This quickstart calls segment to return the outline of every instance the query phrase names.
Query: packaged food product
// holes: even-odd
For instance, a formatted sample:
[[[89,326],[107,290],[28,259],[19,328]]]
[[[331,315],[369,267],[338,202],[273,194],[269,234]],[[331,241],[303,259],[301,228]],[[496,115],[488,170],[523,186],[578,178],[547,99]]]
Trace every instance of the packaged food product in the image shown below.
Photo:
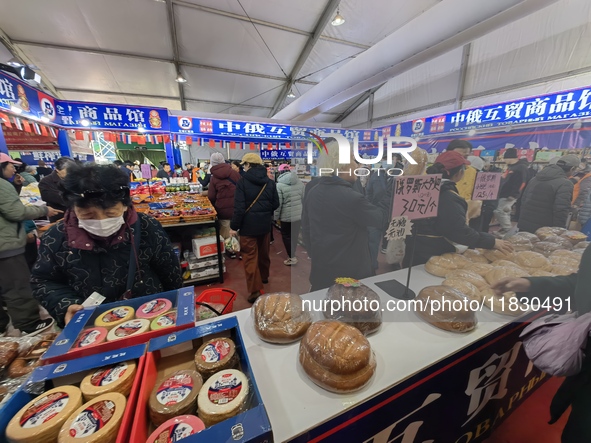
[[[541,241],[546,241],[547,238],[553,236],[559,236],[563,234],[567,231],[565,228],[555,227],[542,227],[537,230],[535,234],[536,234]]]
[[[119,393],[114,392],[101,395],[89,401],[76,410],[65,422],[60,429],[58,437],[58,443],[78,443],[82,441],[86,443],[115,443],[123,417],[127,401],[125,397]]]
[[[538,252],[542,254],[547,257],[548,257],[555,251],[560,249],[564,249],[560,244],[548,242],[546,241],[541,241],[537,243],[536,243],[533,250],[534,252]]]
[[[550,256],[548,259],[552,266],[557,265],[569,267],[578,269],[581,260],[579,254],[573,253],[574,257],[579,256],[578,260],[572,256]],[[565,252],[571,252],[570,250]],[[560,252],[559,250],[555,252]]]
[[[200,432],[206,428],[202,420],[195,416],[191,415],[183,415],[171,419],[167,421],[160,426],[151,434],[146,443],[173,443]]]
[[[445,286],[431,286],[425,288],[419,292],[416,300],[421,302],[416,304],[416,312],[418,316],[428,323],[438,328],[448,331],[460,333],[465,333],[474,329],[477,324],[477,319],[473,311],[469,309],[469,304],[466,303],[466,299],[458,290]],[[433,302],[437,302],[440,308],[434,309]]]
[[[573,248],[573,243],[568,239],[564,237],[560,236],[548,236],[544,241],[548,243],[552,243],[560,246],[560,249],[572,250]]]
[[[6,429],[6,439],[11,443],[56,442],[61,428],[66,421],[82,404],[82,392],[75,386],[61,386],[45,392],[28,403],[11,419]]]
[[[492,286],[499,281],[505,278],[513,278],[528,277],[530,273],[514,265],[513,267],[503,266],[496,267],[488,273],[485,277],[488,283]]]
[[[471,263],[476,264],[474,263],[487,264],[489,263],[489,261],[483,254],[480,250],[472,249],[467,249],[463,254],[464,257],[468,259]]]
[[[552,265],[548,259],[543,255],[539,253],[531,251],[523,251],[516,253],[515,259],[515,263],[520,267],[530,273],[535,270],[551,271]]]
[[[468,281],[457,278],[446,278],[442,283],[443,286],[449,287],[458,291],[463,295],[471,300],[475,300],[480,301],[481,297],[480,292],[477,287]],[[485,285],[488,287],[488,284]]]
[[[203,379],[207,379],[217,372],[228,369],[232,369],[237,366],[239,359],[236,349],[235,343],[230,338],[219,337],[210,340],[202,344],[195,354],[195,363],[198,372],[202,375]]]
[[[305,333],[311,322],[311,313],[303,311],[303,305],[302,300],[299,295],[286,293],[276,293],[259,297],[254,304],[252,311],[253,312],[255,332],[263,340],[273,343],[290,343],[299,340]]]
[[[84,329],[79,335],[72,348],[86,348],[98,345],[105,341],[109,332],[107,328],[101,327],[91,327],[93,328]]]
[[[575,260],[579,262],[580,262],[581,258],[581,256],[578,252],[566,250],[556,250],[551,253],[549,258],[552,263],[556,263],[556,260],[562,259],[563,258],[569,260]]]
[[[211,308],[207,306],[201,305],[196,306],[195,311],[195,317],[196,321],[199,321],[207,319],[216,317],[224,311],[225,305],[218,303],[207,303]]]
[[[157,299],[147,302],[140,306],[136,312],[136,318],[144,318],[150,320],[159,316],[163,314],[172,309],[172,303],[170,300],[162,298],[157,298]]]
[[[574,245],[587,240],[587,235],[581,232],[577,231],[567,231],[560,235],[565,238],[566,238]]]
[[[546,271],[538,270],[536,270],[531,273],[532,278],[533,277],[554,277],[555,275],[554,273]]]
[[[506,292],[500,297],[495,294],[494,290],[490,289],[483,290],[483,297],[484,303],[492,312],[505,315],[516,316],[524,315],[527,311],[527,307],[521,304],[515,292]]]
[[[233,369],[218,372],[209,378],[200,390],[198,398],[198,415],[203,421],[206,427],[219,423],[240,413],[246,409],[248,399],[250,390],[248,379],[243,372]]]
[[[338,321],[324,320],[312,324],[306,332],[300,343],[299,354],[299,360],[302,367],[311,380],[319,386],[329,391],[339,393],[346,393],[356,391],[364,387],[371,379],[375,373],[376,365],[375,356],[367,339],[357,328]]]
[[[576,243],[574,247],[574,250],[578,250],[580,249],[584,250],[585,249],[589,246],[590,242],[588,241],[582,241],[577,243]]]
[[[11,341],[5,340],[7,341],[0,341],[0,369],[7,367],[18,357],[19,351],[19,344],[15,341]]]
[[[461,269],[461,265],[465,263],[461,263],[457,260],[449,257],[438,256],[434,256],[429,259],[425,265],[425,270],[429,273],[436,276],[441,277],[445,277],[447,273],[451,271]]]
[[[150,322],[146,319],[132,319],[134,320],[129,320],[110,330],[107,336],[107,341],[113,341],[122,339],[127,338],[131,336],[141,334],[148,331],[150,327]]]
[[[522,231],[524,232],[519,232],[517,233],[513,236],[508,239],[509,240],[510,240],[516,237],[530,242],[532,245],[540,241],[539,237],[536,235],[528,232]],[[518,240],[513,240],[516,241]]]
[[[515,262],[507,260],[498,260],[492,263],[492,264],[494,268],[499,267],[511,267],[516,268],[523,271],[525,274],[527,271],[519,266]]]
[[[324,317],[328,319],[341,321],[357,328],[365,335],[375,332],[380,328],[382,321],[382,312],[380,303],[380,299],[376,292],[355,279],[345,278],[337,278],[334,285],[329,288],[326,298],[329,301],[328,306],[332,306],[332,300],[339,301],[339,305],[341,309],[337,311],[333,310],[323,312]]]
[[[177,313],[176,309],[167,312],[163,314],[152,320],[150,327],[151,330],[158,330],[170,327],[175,326],[176,322]]]
[[[112,328],[134,318],[135,311],[133,307],[129,306],[121,306],[119,307],[113,308],[103,313],[97,317],[94,324],[98,327]]]
[[[558,276],[568,276],[570,275],[578,272],[578,268],[570,267],[571,266],[558,265],[554,265],[552,268],[551,272]]]
[[[93,370],[82,380],[80,388],[86,402],[103,394],[114,392],[120,393],[127,397],[131,391],[132,386],[135,379],[137,367],[135,361],[126,361]]]
[[[155,426],[159,426],[170,419],[180,415],[190,415],[195,413],[197,406],[197,398],[200,390],[203,384],[203,380],[200,374],[194,370],[180,370],[167,375],[157,382],[151,393],[149,400],[149,413],[151,421]]]
[[[471,263],[464,268],[464,270],[474,273],[475,273],[483,277],[494,267],[492,264],[478,263]],[[451,271],[454,272],[456,271]]]
[[[491,262],[495,262],[499,260],[504,260],[513,261],[516,254],[512,253],[506,253],[499,250],[487,250],[484,252],[484,256]]]
[[[530,251],[533,249],[533,245],[531,241],[529,239],[519,236],[515,235],[506,240],[512,244],[515,252],[524,251]]]
[[[479,274],[472,271],[468,269],[452,271],[446,275],[446,279],[458,280],[463,280],[468,282],[475,286],[479,290],[485,287],[488,287],[488,284],[484,278]],[[487,273],[492,267],[488,265],[484,265],[487,269]],[[482,265],[484,264],[477,264]]]

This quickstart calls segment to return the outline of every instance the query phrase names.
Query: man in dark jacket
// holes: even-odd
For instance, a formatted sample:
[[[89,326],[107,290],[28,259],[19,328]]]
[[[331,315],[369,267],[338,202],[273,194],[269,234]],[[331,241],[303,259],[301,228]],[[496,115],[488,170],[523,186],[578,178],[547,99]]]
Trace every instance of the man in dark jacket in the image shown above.
[[[39,184],[39,188],[41,199],[47,203],[47,205],[61,211],[59,214],[49,218],[50,222],[55,222],[62,219],[64,216],[64,212],[67,208],[61,194],[60,184],[67,174],[67,167],[74,164],[74,160],[68,157],[60,157],[55,163],[55,170],[50,175],[43,178]]]
[[[581,315],[591,312],[591,297],[589,297],[589,289],[591,285],[591,249],[587,248],[583,255],[578,273],[569,276],[547,277],[515,278],[504,279],[495,284],[494,288],[498,295],[511,291],[519,293],[519,296],[535,297],[539,304],[558,297],[571,302],[565,305]],[[591,391],[591,342],[588,342],[582,369],[580,373],[566,378],[555,395],[550,406],[551,424],[557,422],[570,406],[572,407],[569,417],[562,434],[561,443],[576,443],[591,442]]]
[[[221,227],[220,231],[223,238],[226,239],[230,237],[230,223],[233,216],[234,208],[234,201],[236,186],[240,178],[240,174],[232,169],[231,165],[226,163],[222,153],[213,153],[210,159],[211,165],[211,179],[208,190],[208,197],[217,212]]]
[[[234,212],[231,222],[231,235],[240,235],[240,248],[244,265],[249,295],[248,301],[252,303],[260,296],[263,285],[268,283],[270,263],[269,250],[270,243],[269,238],[274,211],[279,207],[279,199],[275,182],[268,178],[266,169],[260,156],[250,152],[243,157],[242,162],[245,172],[244,176],[237,182],[234,204]]]
[[[570,154],[559,159],[555,165],[549,165],[536,175],[529,183],[524,193],[520,217],[518,223],[518,229],[532,233],[542,227],[561,227],[565,229],[571,207],[574,185],[568,178],[571,174],[580,164],[580,160],[577,156]]]
[[[523,191],[527,177],[527,160],[524,164],[519,162],[518,157],[517,149],[513,148],[508,148],[504,154],[504,160],[508,167],[504,174],[499,193],[499,199],[497,207],[494,213],[501,227],[498,233],[500,236],[507,234],[512,227],[511,220],[511,213],[513,206]]]

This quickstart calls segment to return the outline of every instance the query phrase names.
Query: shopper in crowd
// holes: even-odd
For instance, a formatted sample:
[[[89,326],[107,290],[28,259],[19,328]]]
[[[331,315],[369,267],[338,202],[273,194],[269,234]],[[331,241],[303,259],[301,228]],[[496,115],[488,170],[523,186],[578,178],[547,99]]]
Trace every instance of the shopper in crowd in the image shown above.
[[[534,297],[542,304],[556,297],[571,301],[573,311],[577,311],[580,316],[591,312],[591,298],[588,291],[591,286],[591,249],[587,248],[583,254],[578,273],[567,276],[549,277],[506,278],[498,282],[492,287],[499,296],[506,292],[516,292],[521,297]],[[550,424],[555,424],[570,406],[571,410],[561,437],[561,443],[574,443],[591,442],[591,422],[589,418],[591,414],[591,362],[589,358],[591,351],[591,340],[584,351],[585,356],[580,373],[566,378],[554,396],[550,406]],[[565,336],[565,341],[570,338]]]
[[[21,165],[6,154],[0,152],[0,299],[6,307],[6,311],[0,307],[0,334],[5,332],[10,320],[15,328],[26,334],[34,334],[42,331],[52,326],[53,320],[41,320],[39,314],[39,307],[32,294],[30,284],[30,273],[25,256],[25,249],[27,242],[27,235],[24,225],[25,221],[47,216],[54,217],[59,211],[47,206],[24,206],[20,200],[17,190],[23,183],[22,178],[16,176],[16,167]]]
[[[339,164],[338,144],[331,140],[326,143],[328,154],[318,157],[318,169],[323,175],[314,179],[306,186],[302,218],[302,232],[305,247],[311,260],[311,271],[310,276],[311,292],[329,287],[334,284],[336,278],[345,276],[357,279],[363,279],[374,275],[369,246],[368,227],[381,228],[387,215],[388,202],[380,202],[380,207],[374,205],[352,187],[356,179],[355,175],[327,175],[326,170],[354,170],[357,166],[352,156],[348,165]]]
[[[194,180],[193,175],[193,165],[190,163],[185,163],[185,169],[186,170],[182,171],[182,177],[186,178],[191,182]]]
[[[156,178],[157,177],[158,169],[152,163],[150,166],[151,172],[151,176],[152,178]]]
[[[203,164],[202,167],[199,172],[198,181],[202,186],[204,190],[207,190],[211,179],[211,173],[210,171],[211,165]]]
[[[167,180],[173,177],[173,174],[171,169],[171,165],[168,163],[164,163],[163,165],[163,169],[159,170],[157,174],[157,178],[163,179],[167,179]]]
[[[539,228],[548,226],[553,227],[566,227],[572,203],[574,185],[568,178],[581,162],[577,156],[570,154],[560,158],[555,165],[548,165],[531,180],[524,193],[521,213],[518,223],[519,230],[534,233]]]
[[[537,172],[528,161],[524,156],[518,161],[518,165],[521,164],[526,167],[526,176],[525,180],[524,189],[525,190],[530,181],[536,176]],[[514,216],[512,217],[512,221],[518,221],[521,213],[524,192],[521,192],[515,203],[514,208]]]
[[[95,291],[106,297],[105,303],[177,289],[182,286],[180,265],[167,234],[156,220],[145,214],[137,213],[132,206],[127,176],[120,168],[90,164],[85,166],[73,166],[63,182],[64,198],[68,206],[64,219],[52,227],[42,236],[38,260],[32,271],[31,282],[35,296],[56,320],[61,328],[67,323],[75,312],[82,309],[82,303]]]
[[[142,180],[143,176],[142,177],[141,169],[138,161],[137,163],[134,163],[132,172],[131,179],[137,181]]]
[[[175,164],[174,167],[174,171],[175,177],[183,177],[183,170],[181,165],[177,164]]]
[[[507,148],[503,156],[504,161],[507,165],[507,169],[504,173],[499,194],[499,199],[497,207],[494,213],[496,218],[500,225],[500,228],[497,234],[500,236],[506,235],[512,227],[511,218],[511,212],[515,203],[524,189],[527,177],[527,166],[518,160],[518,156],[517,149],[513,148]]]
[[[389,176],[384,168],[380,165],[373,169],[368,177],[367,183],[364,190],[364,194],[370,203],[379,206],[380,202],[384,201],[387,194],[391,195],[393,184],[393,178]],[[378,268],[378,255],[381,249],[386,249],[387,243],[385,239],[385,234],[388,227],[388,221],[384,220],[383,226],[379,227],[368,227],[369,243],[372,265],[375,272]]]
[[[26,186],[30,184],[38,183],[37,179],[35,177],[37,174],[36,168],[33,166],[26,166],[23,172],[20,173],[24,180],[24,186]]]
[[[125,160],[121,168],[128,176],[130,181],[133,179],[133,169],[134,165],[132,161],[130,160]]]
[[[117,159],[113,161],[113,165],[115,165],[115,166],[120,168],[123,167],[123,161],[122,161],[118,159]]]
[[[236,187],[233,217],[231,223],[231,236],[240,235],[240,248],[244,265],[247,285],[249,294],[248,301],[252,303],[262,294],[263,284],[268,283],[270,266],[269,245],[269,234],[274,211],[279,207],[279,199],[275,183],[267,177],[267,173],[260,156],[254,153],[248,153],[243,158],[241,163],[245,172],[244,176],[239,180]]]
[[[226,163],[223,154],[219,153],[213,153],[210,159],[212,176],[208,190],[208,197],[216,210],[221,227],[221,236],[225,239],[229,238],[231,229],[230,226],[234,211],[234,202],[236,186],[241,176],[232,168],[230,164]]]
[[[39,184],[39,188],[41,199],[47,203],[47,205],[59,210],[60,212],[49,216],[50,222],[55,222],[63,218],[64,214],[62,213],[67,209],[66,204],[62,197],[60,185],[67,175],[69,167],[75,164],[74,160],[69,157],[60,157],[55,163],[55,170],[50,175],[43,178]]]
[[[240,162],[240,161],[237,160],[232,162],[232,167],[235,171],[239,173],[241,177],[244,175],[244,171]]]
[[[477,171],[474,167],[467,165],[465,171],[463,179],[457,183],[458,194],[467,201],[471,201],[476,177]],[[467,159],[471,155],[473,148],[472,144],[466,140],[454,139],[448,145],[445,151],[455,151],[463,157]]]
[[[39,183],[44,177],[45,177],[50,175],[53,171],[53,169],[49,167],[48,168],[46,164],[43,160],[39,160],[38,163],[38,167],[36,168],[37,174],[35,178],[36,178]]]
[[[497,208],[498,200],[487,200],[483,201],[479,216],[469,220],[469,226],[473,229],[483,232],[488,233],[490,229],[490,225],[496,208]],[[502,173],[501,169],[493,166],[489,160],[485,160],[479,157],[469,156],[467,159],[477,171],[491,172]]]
[[[279,206],[275,212],[275,219],[280,221],[281,232],[283,241],[288,257],[283,263],[287,266],[297,265],[298,261],[296,253],[301,224],[304,190],[304,185],[297,175],[295,171],[292,171],[289,164],[281,164],[279,168],[280,175],[277,181],[277,188],[279,199]]]
[[[462,180],[468,162],[462,155],[452,150],[438,156],[435,164],[427,169],[427,174],[442,174],[437,218],[433,218],[415,221],[413,228],[414,240],[407,236],[406,245],[406,253],[403,262],[404,266],[412,266],[426,263],[431,257],[472,248],[497,249],[508,253],[513,251],[511,244],[503,240],[496,239],[493,235],[475,230],[467,225],[467,202],[458,193],[456,184]],[[411,264],[413,240],[415,244],[414,257]]]

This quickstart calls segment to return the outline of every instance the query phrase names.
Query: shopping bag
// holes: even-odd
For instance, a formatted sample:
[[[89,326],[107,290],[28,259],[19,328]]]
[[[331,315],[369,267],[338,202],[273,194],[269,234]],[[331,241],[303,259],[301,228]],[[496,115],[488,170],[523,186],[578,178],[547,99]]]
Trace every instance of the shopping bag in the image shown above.
[[[394,264],[398,264],[402,265],[405,253],[405,239],[398,239],[396,240],[389,240],[388,245],[386,251],[386,262],[391,265]]]
[[[240,244],[237,238],[232,236],[232,237],[227,238],[225,241],[225,246],[226,252],[231,253],[239,252],[240,250]]]

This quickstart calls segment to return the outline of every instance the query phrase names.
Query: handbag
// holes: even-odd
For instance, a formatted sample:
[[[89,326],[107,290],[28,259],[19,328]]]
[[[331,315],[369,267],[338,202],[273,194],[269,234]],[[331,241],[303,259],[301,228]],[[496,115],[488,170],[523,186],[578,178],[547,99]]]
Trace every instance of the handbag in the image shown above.
[[[246,209],[245,214],[249,212],[252,207],[253,207],[260,197],[266,188],[267,184],[266,182],[257,196],[248,208]]]
[[[591,312],[580,316],[575,312],[570,314],[560,315],[556,314],[545,316],[536,320],[526,327],[520,334],[526,354],[537,368],[553,376],[570,376],[578,374],[581,370],[585,356],[584,351],[587,345],[588,336],[591,329]]]

